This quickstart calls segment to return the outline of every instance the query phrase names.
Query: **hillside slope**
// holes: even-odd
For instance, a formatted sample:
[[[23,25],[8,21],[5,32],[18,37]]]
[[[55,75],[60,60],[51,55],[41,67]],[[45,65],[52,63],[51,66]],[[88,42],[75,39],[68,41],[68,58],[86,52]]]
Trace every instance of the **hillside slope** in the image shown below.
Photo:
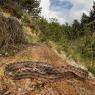
[[[13,80],[4,75],[3,70],[4,72],[4,63],[9,64],[9,63],[25,61],[48,62],[46,63],[54,64],[56,66],[60,66],[68,64],[68,63],[59,56],[51,47],[44,43],[40,44],[32,45],[27,45],[25,49],[21,51],[17,54],[15,56],[5,57],[0,57],[0,63],[3,63],[0,69],[1,73],[0,82],[0,89],[2,94],[0,94],[1,95],[95,95],[95,81],[94,77],[93,79],[91,78],[83,80],[79,78],[75,77],[72,77],[72,76],[68,78],[63,78],[56,80],[51,81],[47,80],[44,80],[39,77],[38,79],[34,78],[29,78],[17,80]],[[3,94],[6,93],[8,94]]]
[[[68,66],[68,61],[61,57],[57,52],[57,51],[52,48],[52,47],[45,43],[41,43],[37,44],[23,44],[23,48],[18,52],[16,54],[12,56],[13,55],[6,57],[2,56],[2,53],[0,56],[0,95],[95,95],[95,78],[93,78],[89,76],[88,77],[83,79],[83,78],[80,77],[75,75],[76,73],[76,71],[74,75],[68,74],[67,75],[68,77],[55,79],[53,80],[46,79],[42,79],[42,78],[36,75],[35,77],[31,75],[31,78],[26,78],[15,80],[9,77],[6,73],[5,67],[9,64],[15,63],[18,62],[30,61],[37,62],[43,62],[45,63],[54,65],[54,67],[61,67]],[[17,70],[19,75],[19,71],[21,73],[23,73],[24,70],[25,72],[25,68],[21,68],[21,70]],[[16,28],[15,25],[13,26],[10,25],[11,29]],[[7,29],[6,27],[2,27],[5,28],[3,29],[7,31]],[[13,48],[11,48],[11,51],[13,51]],[[54,72],[52,72],[52,74],[54,74]],[[51,72],[50,70],[49,73],[51,73]],[[80,71],[77,72],[81,73]],[[8,26],[7,23],[6,26]],[[19,67],[20,66],[16,67],[19,68]],[[4,24],[6,21],[5,19],[5,21]],[[1,33],[3,30],[2,28],[2,30]],[[28,67],[27,69],[29,70]],[[3,25],[2,23],[1,25]],[[20,43],[19,45],[21,45]],[[73,67],[75,68],[77,67]],[[12,69],[14,69],[13,67]],[[72,69],[74,70],[76,69]],[[14,31],[15,33],[15,30]],[[10,44],[9,45],[10,47]],[[69,64],[70,66],[70,63]],[[10,74],[11,76],[11,73]]]

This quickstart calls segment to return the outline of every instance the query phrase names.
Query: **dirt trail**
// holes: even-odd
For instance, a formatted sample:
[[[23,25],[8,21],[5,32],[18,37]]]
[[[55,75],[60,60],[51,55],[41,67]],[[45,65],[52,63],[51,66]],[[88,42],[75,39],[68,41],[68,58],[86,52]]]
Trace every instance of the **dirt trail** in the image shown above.
[[[15,62],[28,61],[45,62],[49,63],[50,64],[54,64],[52,65],[61,67],[62,65],[66,66],[67,64],[67,62],[58,55],[51,47],[46,44],[42,43],[44,44],[35,45],[31,45],[27,46],[24,50],[20,51],[19,53],[14,56],[6,57],[0,57],[0,61],[1,65],[0,70],[0,93],[4,93],[1,95],[95,95],[95,80],[94,78],[86,79],[82,79],[75,77],[76,76],[69,78],[71,77],[64,79],[60,79],[52,82],[44,80],[42,80],[39,76],[37,79],[33,78],[29,78],[17,80],[13,80],[6,76],[4,76],[4,71],[3,73],[4,67],[2,64],[6,63],[7,64]]]
[[[0,57],[0,63],[10,63],[24,61],[29,61],[30,60],[40,62],[45,62],[53,64],[57,66],[58,65],[59,66],[67,64],[65,60],[64,60],[60,57],[59,56],[51,47],[46,44],[42,43],[44,44],[32,45],[30,45],[25,48],[25,49],[21,51],[17,54],[15,56],[5,57]]]

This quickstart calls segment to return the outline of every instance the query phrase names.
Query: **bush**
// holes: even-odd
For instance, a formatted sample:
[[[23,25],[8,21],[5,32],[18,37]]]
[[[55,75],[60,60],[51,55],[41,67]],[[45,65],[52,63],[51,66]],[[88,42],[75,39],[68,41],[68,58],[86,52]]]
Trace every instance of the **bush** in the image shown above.
[[[7,18],[2,15],[0,17],[0,51],[4,51],[2,52],[8,51],[12,51],[12,50],[17,48],[17,44],[20,44],[25,43],[24,35],[22,31],[22,27],[19,22],[16,18],[12,17]]]

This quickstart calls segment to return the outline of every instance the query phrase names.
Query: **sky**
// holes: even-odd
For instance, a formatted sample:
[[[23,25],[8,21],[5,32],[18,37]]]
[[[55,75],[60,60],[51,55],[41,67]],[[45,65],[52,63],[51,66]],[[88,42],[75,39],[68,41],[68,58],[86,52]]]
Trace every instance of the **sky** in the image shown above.
[[[55,18],[59,20],[57,21],[62,24],[68,22],[68,23],[72,23],[74,19],[76,19],[80,20],[81,18],[82,13],[86,13],[88,15],[91,8],[92,8],[93,2],[95,0],[41,0],[41,4],[40,5],[42,8],[41,16],[42,16],[48,20],[51,18]]]

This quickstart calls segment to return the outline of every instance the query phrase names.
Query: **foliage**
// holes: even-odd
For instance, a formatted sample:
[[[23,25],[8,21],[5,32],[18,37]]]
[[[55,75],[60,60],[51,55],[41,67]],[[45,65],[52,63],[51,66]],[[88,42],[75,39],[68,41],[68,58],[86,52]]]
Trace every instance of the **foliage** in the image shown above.
[[[4,8],[10,9],[12,11],[13,15],[19,18],[23,18],[21,20],[23,21],[24,25],[29,26],[31,28],[36,30],[35,34],[40,37],[37,38],[29,35],[28,34],[27,39],[29,43],[34,42],[34,38],[40,41],[50,41],[56,43],[59,47],[58,46],[58,50],[61,54],[61,51],[65,51],[67,54],[71,56],[75,59],[77,59],[81,61],[84,61],[86,66],[87,66],[90,71],[94,72],[93,68],[95,65],[95,30],[95,1],[93,4],[92,8],[89,13],[89,15],[86,15],[84,12],[82,16],[81,15],[81,19],[79,22],[76,18],[70,26],[68,23],[64,24],[61,25],[55,18],[51,18],[50,21],[48,21],[44,18],[43,17],[39,17],[39,15],[41,11],[40,4],[40,0],[5,0],[0,0],[0,6],[2,6]],[[27,25],[26,24],[27,22]]]
[[[22,31],[22,27],[16,18],[12,17],[7,18],[3,16],[0,16],[0,53],[4,54],[8,55],[8,51],[9,52],[13,50],[13,52],[15,52],[19,50],[20,43],[21,44],[25,43],[24,35]],[[6,53],[7,51],[7,54]]]
[[[81,18],[81,19],[80,23],[76,18],[70,26],[68,23],[61,25],[60,25],[56,19],[51,19],[49,23],[46,19],[43,18],[39,19],[39,21],[37,23],[39,27],[40,33],[40,37],[42,41],[52,41],[57,44],[60,48],[60,50],[59,49],[58,47],[58,51],[63,51],[65,51],[75,59],[77,59],[77,58],[81,61],[85,62],[85,64],[90,70],[94,72],[94,71],[90,69],[92,68],[93,70],[93,66],[95,63],[95,38],[94,40],[95,34],[95,15],[94,17],[95,13],[95,3],[93,3],[93,7],[89,14],[89,16],[87,16],[84,12]]]
[[[20,0],[18,1],[17,1],[20,5],[22,9],[27,11],[32,17],[38,17],[39,12],[40,14],[41,8],[39,6],[40,3],[39,2],[41,1],[37,0]]]
[[[89,22],[89,17],[84,13],[83,12],[81,19],[81,24],[83,25]]]
[[[22,14],[23,11],[28,13],[28,14],[34,18],[37,18],[38,17],[41,10],[40,6],[39,8],[40,4],[40,1],[38,0],[0,0],[0,4],[2,7],[10,10],[14,12],[12,13],[19,18],[21,18]]]

